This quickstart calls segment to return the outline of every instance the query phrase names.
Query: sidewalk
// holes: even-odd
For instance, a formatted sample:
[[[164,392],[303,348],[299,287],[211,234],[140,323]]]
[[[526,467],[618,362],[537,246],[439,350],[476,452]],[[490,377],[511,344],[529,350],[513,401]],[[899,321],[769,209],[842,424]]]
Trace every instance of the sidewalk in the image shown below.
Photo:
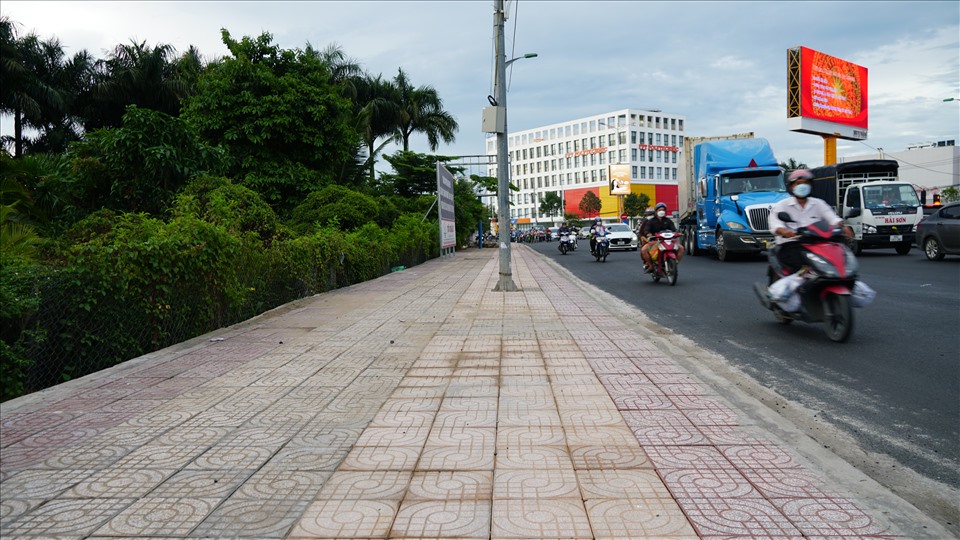
[[[295,302],[247,322],[136,359],[114,368],[3,404],[0,414],[0,535],[4,538],[212,537],[275,538],[772,538],[905,537],[886,517],[851,498],[835,478],[825,478],[656,347],[546,260],[522,245],[513,248],[514,278],[522,292],[494,293],[498,268],[497,249],[471,250],[358,285]]]

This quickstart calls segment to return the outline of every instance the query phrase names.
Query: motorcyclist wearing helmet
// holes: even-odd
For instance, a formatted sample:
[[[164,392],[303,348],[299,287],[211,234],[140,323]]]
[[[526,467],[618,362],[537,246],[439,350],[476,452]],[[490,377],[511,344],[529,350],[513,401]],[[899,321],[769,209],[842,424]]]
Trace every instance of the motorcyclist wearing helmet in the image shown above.
[[[598,235],[606,235],[606,229],[602,222],[602,218],[598,217],[594,219],[594,223],[591,225],[590,232],[590,242],[591,254],[595,254],[596,243],[596,239]]]
[[[832,207],[821,199],[810,196],[813,175],[809,170],[801,168],[793,171],[788,177],[787,186],[793,196],[777,202],[771,209],[768,222],[770,230],[774,233],[777,246],[777,260],[791,275],[804,265],[802,246],[798,240],[796,229],[807,226],[822,220],[839,227],[844,225],[842,218],[836,214]],[[777,216],[782,212],[787,213],[793,222],[786,223]],[[853,230],[849,227],[845,227],[846,238],[853,238]]]
[[[634,232],[639,238],[643,238],[643,228],[648,220],[654,216],[654,212],[653,208],[647,208],[644,213],[644,216],[640,219]]]
[[[654,215],[646,221],[641,232],[645,242],[641,250],[641,255],[644,265],[645,274],[651,272],[652,268],[652,259],[650,253],[657,245],[656,233],[667,230],[676,232],[677,229],[672,220],[666,217],[668,209],[666,203],[660,202],[654,206]],[[682,259],[683,253],[683,247],[678,245],[677,258],[678,263]]]

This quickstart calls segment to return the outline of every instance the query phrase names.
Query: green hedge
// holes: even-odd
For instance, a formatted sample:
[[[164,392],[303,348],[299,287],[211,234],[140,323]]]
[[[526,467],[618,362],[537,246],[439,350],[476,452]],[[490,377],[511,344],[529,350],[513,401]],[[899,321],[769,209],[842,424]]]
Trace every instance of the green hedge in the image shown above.
[[[5,400],[75,378],[246,319],[298,298],[365,281],[386,274],[395,266],[413,266],[439,254],[437,226],[410,215],[399,217],[389,230],[370,223],[346,233],[328,226],[305,236],[261,241],[258,232],[232,230],[185,214],[166,222],[142,214],[105,214],[93,215],[70,232],[75,243],[65,250],[57,265],[0,260],[0,321],[4,328],[0,350],[0,399]]]

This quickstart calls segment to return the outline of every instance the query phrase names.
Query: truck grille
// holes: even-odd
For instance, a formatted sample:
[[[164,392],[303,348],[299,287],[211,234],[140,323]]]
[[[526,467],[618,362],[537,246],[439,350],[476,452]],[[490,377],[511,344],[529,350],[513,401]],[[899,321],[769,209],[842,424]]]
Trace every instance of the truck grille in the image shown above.
[[[770,209],[765,206],[747,207],[747,215],[750,228],[754,232],[768,232],[768,220],[770,213]]]

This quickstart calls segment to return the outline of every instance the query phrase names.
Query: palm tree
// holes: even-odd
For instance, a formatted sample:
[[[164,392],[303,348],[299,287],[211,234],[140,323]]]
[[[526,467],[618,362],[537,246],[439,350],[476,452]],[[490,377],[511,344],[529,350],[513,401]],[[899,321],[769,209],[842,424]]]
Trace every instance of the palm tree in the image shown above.
[[[400,118],[400,111],[397,98],[397,91],[390,81],[384,79],[378,74],[375,78],[368,75],[356,82],[357,95],[355,102],[358,106],[357,117],[358,130],[361,134],[366,149],[367,157],[363,165],[369,172],[369,180],[372,185],[375,181],[375,167],[376,157],[386,145],[395,140],[395,134]],[[378,139],[382,141],[377,145]]]
[[[806,164],[802,163],[798,163],[794,158],[790,158],[785,162],[779,163],[779,166],[784,170],[784,174],[788,175],[794,170],[801,168],[809,168]]]
[[[175,50],[171,45],[161,44],[151,48],[145,42],[126,45],[118,45],[107,59],[99,61],[97,65],[97,82],[91,96],[91,109],[86,119],[86,129],[108,126],[119,127],[127,105],[133,104],[140,107],[159,111],[175,117],[179,116],[181,100],[189,96],[193,90],[188,72],[180,72],[182,64],[172,60]]]
[[[19,157],[23,155],[25,139],[23,133],[24,126],[38,128],[42,126],[45,112],[52,110],[63,110],[63,97],[56,87],[38,74],[47,63],[46,57],[62,58],[62,48],[56,39],[44,43],[34,34],[30,34],[23,38],[18,38],[13,22],[5,17],[0,20],[0,78],[3,82],[0,92],[0,111],[13,115],[14,129],[13,143],[15,156]]]
[[[324,50],[315,50],[308,41],[304,53],[314,57],[327,67],[332,82],[342,88],[343,96],[355,101],[357,97],[357,83],[365,77],[365,73],[357,62],[347,56],[340,46],[335,43],[330,44]]]
[[[401,67],[393,81],[397,91],[398,104],[400,111],[400,117],[398,125],[395,131],[397,138],[402,141],[403,151],[409,151],[409,138],[414,132],[426,134],[431,152],[437,150],[440,140],[448,143],[453,142],[458,128],[458,124],[451,114],[444,110],[442,101],[435,89],[429,86],[413,87]]]

